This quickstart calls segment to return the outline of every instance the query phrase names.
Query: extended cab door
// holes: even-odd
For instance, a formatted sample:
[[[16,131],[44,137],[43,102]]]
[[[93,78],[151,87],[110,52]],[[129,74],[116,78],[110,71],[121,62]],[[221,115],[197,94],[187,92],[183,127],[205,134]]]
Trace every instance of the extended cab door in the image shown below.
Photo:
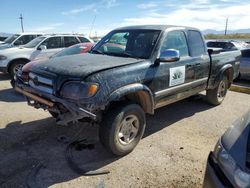
[[[200,81],[202,89],[204,89],[206,86],[209,75],[210,67],[210,59],[205,46],[204,40],[200,32],[195,30],[188,30],[187,33],[187,37],[190,55],[192,58],[193,63],[191,64],[194,66],[195,76],[195,80]]]
[[[162,62],[158,65],[157,69],[158,69],[153,82],[155,85],[154,87],[156,108],[163,106],[170,103],[174,102],[191,95],[197,93],[196,88],[200,85],[200,81],[197,81],[196,76],[196,66],[197,62],[194,57],[190,57],[190,51],[188,45],[187,38],[187,34],[186,30],[175,30],[173,31],[169,31],[164,38],[160,48],[160,53],[166,50],[170,49],[174,49],[180,51],[180,60],[173,62]]]

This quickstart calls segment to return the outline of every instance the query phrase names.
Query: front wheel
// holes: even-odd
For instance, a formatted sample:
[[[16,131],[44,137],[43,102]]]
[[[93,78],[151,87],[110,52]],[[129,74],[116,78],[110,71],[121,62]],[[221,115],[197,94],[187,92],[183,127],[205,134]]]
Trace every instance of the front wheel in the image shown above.
[[[14,78],[15,75],[18,71],[22,69],[22,68],[25,64],[25,62],[21,61],[15,61],[17,62],[13,62],[10,67],[9,73],[10,73],[12,78]]]
[[[209,90],[207,90],[206,96],[209,103],[214,104],[212,105],[217,105],[221,104],[224,99],[226,95],[227,91],[229,85],[228,80],[226,76],[223,76],[223,77],[220,81],[217,87],[213,89]]]
[[[111,109],[106,113],[104,114],[104,118],[101,124],[99,132],[100,141],[104,146],[105,148],[115,155],[119,156],[123,156],[131,152],[136,146],[140,140],[143,135],[146,123],[145,114],[141,107],[136,104],[130,104],[126,105],[122,105]]]

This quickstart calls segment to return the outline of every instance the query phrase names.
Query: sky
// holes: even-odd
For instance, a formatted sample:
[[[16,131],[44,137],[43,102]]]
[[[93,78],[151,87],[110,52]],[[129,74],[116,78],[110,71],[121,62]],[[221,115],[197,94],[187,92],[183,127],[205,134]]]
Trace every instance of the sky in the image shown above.
[[[19,16],[21,12],[25,20],[23,20],[25,32],[61,33],[81,33],[93,36],[97,35],[102,36],[114,28],[130,25],[155,24],[161,24],[180,25],[196,27],[201,30],[211,29],[216,30],[225,30],[226,19],[228,18],[228,30],[245,29],[250,28],[250,0],[241,1],[233,0],[160,0],[155,1],[147,0],[139,0],[135,1],[129,0],[97,0],[93,1],[89,0],[7,0],[1,0],[0,5],[1,9],[0,14],[0,32],[13,33],[20,33],[21,29]]]

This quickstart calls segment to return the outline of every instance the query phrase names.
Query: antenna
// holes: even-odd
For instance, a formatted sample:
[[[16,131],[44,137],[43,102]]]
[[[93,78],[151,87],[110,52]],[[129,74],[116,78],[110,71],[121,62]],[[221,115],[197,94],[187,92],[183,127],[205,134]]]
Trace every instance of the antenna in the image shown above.
[[[226,20],[225,33],[226,36],[227,34],[228,22],[228,17]]]
[[[22,33],[23,31],[24,33],[23,23],[23,19],[24,19],[21,13],[19,18],[21,22]]]
[[[89,38],[91,35],[92,31],[96,18],[96,13],[92,22],[91,29],[90,28]]]

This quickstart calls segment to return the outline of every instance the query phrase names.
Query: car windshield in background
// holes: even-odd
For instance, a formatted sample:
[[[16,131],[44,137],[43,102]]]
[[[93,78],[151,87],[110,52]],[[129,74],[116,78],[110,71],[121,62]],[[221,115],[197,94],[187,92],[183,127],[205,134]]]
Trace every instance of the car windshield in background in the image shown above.
[[[93,48],[91,52],[93,53],[97,53],[116,56],[127,57],[137,58],[148,59],[150,56],[158,38],[160,31],[156,30],[126,30],[122,31],[115,31],[109,34],[105,37]]]
[[[4,40],[3,42],[11,44],[9,43],[11,43],[21,35],[16,34],[14,35],[13,35]]]
[[[65,49],[59,52],[52,56],[50,57],[58,57],[70,55],[78,54],[83,50],[84,50],[85,47],[80,45],[75,45],[77,46],[73,46]]]
[[[37,38],[36,38],[25,45],[23,45],[23,47],[28,48],[32,48],[36,47],[39,43],[45,39],[47,37],[39,37]]]

